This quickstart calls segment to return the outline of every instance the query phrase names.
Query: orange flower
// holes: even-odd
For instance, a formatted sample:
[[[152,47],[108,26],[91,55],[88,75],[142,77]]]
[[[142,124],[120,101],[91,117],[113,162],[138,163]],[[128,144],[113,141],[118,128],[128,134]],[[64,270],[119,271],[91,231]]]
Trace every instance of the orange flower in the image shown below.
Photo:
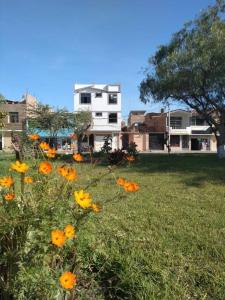
[[[57,168],[58,173],[64,177],[69,181],[73,181],[77,179],[77,173],[75,169],[65,166],[61,166]]]
[[[76,191],[74,192],[75,200],[83,209],[90,208],[92,204],[91,201],[92,203],[91,195],[89,193],[85,193],[84,190],[80,190],[79,192]]]
[[[80,162],[84,160],[83,156],[79,153],[75,154],[74,153],[73,158],[74,160]]]
[[[38,134],[32,134],[28,136],[29,139],[33,141],[35,141],[41,138],[40,137]]]
[[[43,150],[49,150],[50,148],[49,144],[45,142],[41,142],[39,145],[39,147]]]
[[[77,278],[76,280],[76,275],[72,274],[74,273],[68,272],[64,272],[61,276],[59,280],[62,287],[66,289],[72,289],[76,284]]]
[[[10,201],[14,199],[15,198],[15,194],[11,193],[8,193],[3,196],[5,200]]]
[[[14,183],[14,181],[12,177],[10,176],[6,176],[2,178],[0,178],[0,186],[7,187],[11,187]]]
[[[42,162],[39,164],[39,173],[44,174],[48,174],[52,171],[52,167],[51,163],[50,163],[46,161]]]
[[[16,163],[12,163],[11,165],[11,169],[16,171],[20,173],[25,173],[29,168],[29,166],[25,163],[21,163],[23,162],[16,161]]]
[[[135,161],[135,157],[132,155],[127,155],[126,159],[129,161]]]
[[[64,230],[66,238],[70,239],[77,236],[75,234],[75,229],[72,225],[68,224],[65,228]]]
[[[126,182],[124,178],[118,178],[116,182],[118,183],[116,184],[123,186],[125,183]]]
[[[27,183],[33,183],[33,179],[34,178],[30,177],[26,176],[28,177],[24,177],[24,182]]]
[[[51,235],[51,239],[52,243],[58,247],[62,247],[64,245],[65,241],[65,236],[64,231],[56,229],[57,230],[52,230]]]
[[[92,204],[91,207],[94,212],[97,213],[101,212],[102,208],[101,205],[97,204]]]
[[[47,153],[46,155],[48,156],[46,157],[53,158],[56,156],[56,150],[54,148],[50,148]]]
[[[126,192],[134,192],[138,190],[139,190],[139,185],[133,182],[127,182],[124,184],[124,188]]]

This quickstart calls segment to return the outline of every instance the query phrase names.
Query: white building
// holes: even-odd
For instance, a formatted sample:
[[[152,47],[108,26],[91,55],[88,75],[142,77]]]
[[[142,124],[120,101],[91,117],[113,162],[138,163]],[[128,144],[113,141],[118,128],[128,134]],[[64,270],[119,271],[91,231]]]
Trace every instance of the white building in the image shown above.
[[[90,128],[88,129],[86,138],[83,142],[84,147],[93,146],[95,151],[100,151],[104,143],[104,137],[108,136],[112,136],[112,149],[116,149],[121,147],[120,133],[121,129],[121,93],[119,84],[74,84],[74,112],[85,111],[90,111],[92,114],[92,123]]]

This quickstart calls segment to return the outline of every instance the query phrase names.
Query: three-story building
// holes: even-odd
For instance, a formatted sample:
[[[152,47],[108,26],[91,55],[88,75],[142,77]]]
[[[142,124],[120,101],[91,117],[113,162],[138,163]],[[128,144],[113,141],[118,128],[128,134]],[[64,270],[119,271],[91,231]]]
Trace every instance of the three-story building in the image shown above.
[[[109,135],[112,139],[112,149],[116,149],[121,147],[121,141],[120,137],[121,127],[121,92],[119,84],[74,84],[74,112],[86,111],[90,111],[92,115],[92,123],[90,127],[87,131],[86,136],[81,143],[85,146],[92,146],[95,151],[100,151],[104,143],[104,138]]]

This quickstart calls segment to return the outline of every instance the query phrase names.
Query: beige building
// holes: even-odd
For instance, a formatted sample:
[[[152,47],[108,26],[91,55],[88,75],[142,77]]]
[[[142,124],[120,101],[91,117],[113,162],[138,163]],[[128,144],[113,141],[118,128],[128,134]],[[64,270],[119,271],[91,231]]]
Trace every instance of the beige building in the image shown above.
[[[27,94],[22,97],[21,101],[6,100],[5,102],[0,104],[0,109],[6,112],[7,114],[3,122],[4,123],[4,127],[0,129],[0,150],[3,150],[8,151],[12,150],[12,136],[22,132],[22,131],[26,129],[26,119],[29,114],[29,109],[35,106],[37,102],[36,98],[29,94]]]

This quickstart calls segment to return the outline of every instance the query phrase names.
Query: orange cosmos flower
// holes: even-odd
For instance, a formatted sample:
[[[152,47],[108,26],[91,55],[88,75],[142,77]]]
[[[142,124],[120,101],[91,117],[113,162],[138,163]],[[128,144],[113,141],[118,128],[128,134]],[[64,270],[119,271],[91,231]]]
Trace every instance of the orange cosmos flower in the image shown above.
[[[51,239],[52,243],[58,247],[62,247],[64,245],[65,241],[65,236],[64,231],[56,229],[57,230],[52,230],[51,235]]]
[[[84,209],[90,208],[92,203],[90,202],[92,202],[91,195],[88,193],[86,193],[82,190],[81,189],[78,193],[77,191],[74,192],[75,200],[79,205],[81,207]]]
[[[46,155],[48,156],[46,157],[53,158],[56,156],[56,150],[54,148],[50,148],[47,153]]]
[[[61,286],[66,289],[72,289],[76,284],[77,278],[76,280],[76,275],[72,274],[74,273],[68,272],[64,272],[59,279]]]
[[[28,136],[30,140],[35,141],[41,138],[40,137],[38,134],[32,134]]]
[[[15,198],[15,194],[11,193],[8,193],[3,196],[5,200],[10,201],[11,201]]]
[[[26,176],[25,178],[24,176],[24,182],[27,183],[33,183],[33,178],[31,177]]]
[[[73,158],[74,160],[80,162],[84,160],[83,156],[79,153],[75,154],[74,153]]]
[[[97,204],[92,204],[91,207],[94,212],[97,213],[101,212],[102,208],[101,205]]]
[[[11,165],[11,169],[16,171],[20,173],[25,173],[29,168],[29,166],[25,163],[21,163],[23,162],[16,161],[16,163],[12,163]]]
[[[50,163],[46,161],[42,162],[39,164],[39,173],[44,174],[45,174],[45,175],[50,173],[52,171],[52,167],[51,163]]]
[[[135,161],[135,157],[132,155],[127,155],[126,159],[129,161]]]
[[[7,187],[11,187],[14,183],[14,181],[12,177],[10,176],[6,176],[2,178],[0,178],[0,186]]]
[[[124,178],[118,178],[116,182],[118,183],[116,184],[123,186],[125,183],[126,182]]]
[[[75,229],[72,225],[68,224],[65,228],[64,230],[66,238],[70,239],[76,237],[75,233]]]
[[[133,182],[127,182],[124,184],[124,188],[126,192],[134,192],[138,190],[139,190],[139,185]]]
[[[58,173],[64,177],[69,181],[73,181],[77,179],[77,173],[75,169],[65,166],[61,166],[57,168]]]
[[[45,142],[41,142],[39,145],[39,147],[43,150],[49,150],[50,148],[49,144]]]

